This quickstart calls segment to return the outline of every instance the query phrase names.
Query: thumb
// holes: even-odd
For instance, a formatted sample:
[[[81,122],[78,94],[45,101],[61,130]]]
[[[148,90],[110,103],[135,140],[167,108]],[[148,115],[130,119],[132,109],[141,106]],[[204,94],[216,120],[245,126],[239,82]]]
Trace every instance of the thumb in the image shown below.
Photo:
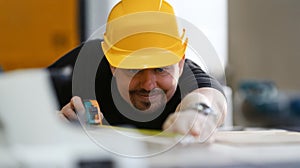
[[[71,99],[72,105],[73,105],[75,110],[78,115],[83,115],[85,113],[85,109],[83,104],[81,98],[77,96],[75,96]]]

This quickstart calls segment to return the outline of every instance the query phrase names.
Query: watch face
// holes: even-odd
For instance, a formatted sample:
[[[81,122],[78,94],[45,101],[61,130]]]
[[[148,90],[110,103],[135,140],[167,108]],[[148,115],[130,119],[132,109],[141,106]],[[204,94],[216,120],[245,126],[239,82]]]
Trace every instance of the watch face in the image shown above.
[[[211,108],[207,105],[203,103],[197,103],[196,105],[197,111],[205,114],[206,115],[212,114],[213,112]]]

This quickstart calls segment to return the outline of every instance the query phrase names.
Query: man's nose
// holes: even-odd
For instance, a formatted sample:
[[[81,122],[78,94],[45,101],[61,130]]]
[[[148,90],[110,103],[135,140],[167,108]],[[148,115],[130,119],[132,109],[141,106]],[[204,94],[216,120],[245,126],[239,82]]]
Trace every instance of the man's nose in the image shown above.
[[[144,90],[150,91],[158,86],[156,84],[157,80],[156,82],[156,77],[155,72],[151,69],[146,69],[145,71],[144,69],[140,75],[140,82],[141,88],[146,89]]]

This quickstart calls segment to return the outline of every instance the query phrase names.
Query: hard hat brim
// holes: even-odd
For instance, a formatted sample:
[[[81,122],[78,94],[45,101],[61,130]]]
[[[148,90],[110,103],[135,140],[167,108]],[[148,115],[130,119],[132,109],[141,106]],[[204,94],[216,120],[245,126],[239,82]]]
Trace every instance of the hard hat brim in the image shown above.
[[[164,49],[160,48],[147,48],[129,53],[122,52],[111,49],[106,52],[105,51],[105,56],[110,64],[111,66],[124,69],[141,69],[154,68],[163,67],[175,64],[179,62],[180,60],[184,58],[185,49],[182,49],[182,50],[175,53],[169,50]],[[102,41],[102,48],[106,48],[103,46],[105,45]]]

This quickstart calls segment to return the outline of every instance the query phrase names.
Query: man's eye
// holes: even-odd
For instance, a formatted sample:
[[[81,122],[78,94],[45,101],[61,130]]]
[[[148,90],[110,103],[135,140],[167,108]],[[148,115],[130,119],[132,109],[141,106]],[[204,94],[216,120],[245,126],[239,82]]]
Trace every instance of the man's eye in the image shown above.
[[[166,71],[166,68],[156,68],[155,71],[161,73]]]

